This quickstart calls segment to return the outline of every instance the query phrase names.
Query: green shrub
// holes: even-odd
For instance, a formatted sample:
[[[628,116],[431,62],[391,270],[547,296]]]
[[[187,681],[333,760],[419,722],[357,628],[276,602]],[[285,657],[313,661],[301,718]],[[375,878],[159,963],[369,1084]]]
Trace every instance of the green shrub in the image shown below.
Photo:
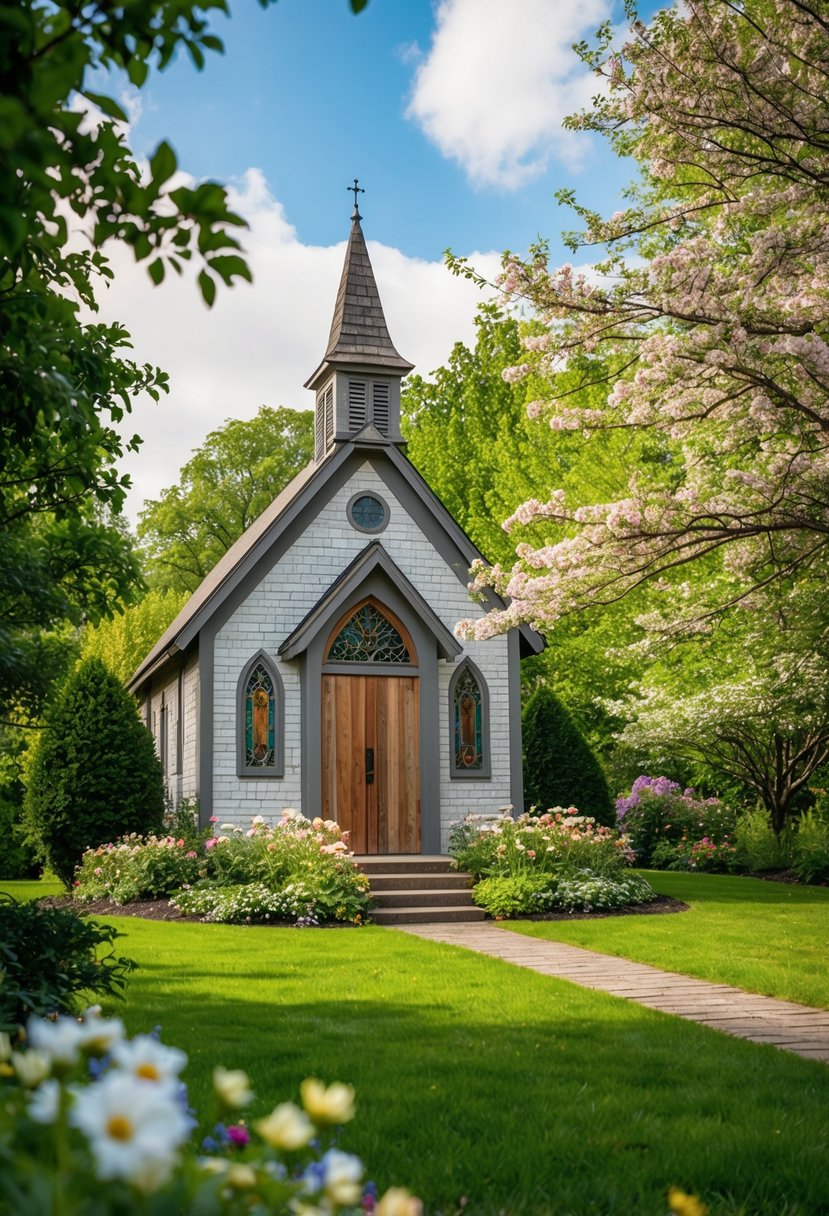
[[[704,836],[701,840],[681,840],[676,843],[665,840],[659,842],[653,849],[650,863],[653,868],[674,871],[696,871],[714,873],[734,873],[743,868],[740,862],[736,848],[728,839],[717,844]]]
[[[767,810],[757,809],[743,812],[738,816],[733,836],[737,859],[741,868],[754,873],[790,869],[793,864],[793,832],[787,827],[778,838],[773,831]]]
[[[542,686],[538,688],[528,701],[522,716],[524,792],[525,803],[543,810],[547,808],[576,805],[585,813],[604,825],[613,825],[614,819],[612,803],[604,774],[592,751],[567,711],[551,690]]]
[[[52,870],[68,887],[85,850],[132,832],[160,832],[164,813],[164,795],[161,769],[151,736],[139,719],[135,703],[113,674],[96,658],[82,663],[70,678],[47,716],[45,727],[34,756],[25,806],[26,820]]]
[[[809,883],[829,881],[829,817],[816,811],[807,811],[800,818],[796,826],[792,843],[791,868],[802,881]]]
[[[650,902],[657,898],[657,894],[645,879],[636,875],[595,875],[588,872],[563,877],[549,893],[539,898],[540,909],[555,908],[567,911],[602,911],[627,907],[634,904]]]
[[[130,959],[115,956],[112,950],[100,955],[100,947],[109,947],[120,934],[113,927],[82,919],[73,910],[41,907],[35,903],[19,903],[8,895],[0,894],[0,1010],[0,1030],[13,1033],[31,1016],[74,1012],[81,997],[119,996],[129,973],[135,965]]]
[[[636,779],[629,794],[616,800],[617,823],[628,838],[638,864],[646,866],[664,864],[654,858],[690,859],[693,846],[701,844],[700,856],[708,850],[710,845],[723,846],[731,844],[736,822],[735,812],[716,798],[700,799],[691,788],[683,791],[678,784],[663,776],[653,777],[642,775]],[[659,845],[673,846],[670,850],[664,848],[655,853]]]
[[[504,919],[515,915],[528,914],[540,911],[540,907],[537,897],[548,890],[552,878],[548,875],[538,874],[487,878],[478,883],[471,892],[473,901],[495,919]]]
[[[21,824],[22,794],[19,801],[5,790],[0,790],[0,879],[22,879],[36,877],[43,867],[37,860],[35,849],[25,838],[25,832]]]

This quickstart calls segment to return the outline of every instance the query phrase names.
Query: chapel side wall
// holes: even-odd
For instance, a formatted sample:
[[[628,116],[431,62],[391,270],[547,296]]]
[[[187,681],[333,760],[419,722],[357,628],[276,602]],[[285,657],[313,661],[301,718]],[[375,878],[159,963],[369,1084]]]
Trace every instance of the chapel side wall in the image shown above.
[[[350,498],[357,492],[376,492],[390,505],[390,525],[377,537],[391,557],[451,631],[459,618],[483,616],[481,607],[470,602],[465,587],[368,462],[341,487],[305,531],[215,634],[213,710],[214,748],[213,814],[221,820],[246,825],[253,814],[276,819],[284,807],[293,806],[312,818],[320,808],[301,806],[300,685],[299,661],[283,662],[276,657],[278,648],[330,586],[337,575],[365,548],[368,537],[350,525],[345,511]],[[510,803],[508,643],[505,636],[485,642],[464,642],[464,649],[482,674],[488,685],[492,774],[491,780],[450,779],[449,682],[458,664],[438,662],[439,688],[437,711],[440,725],[439,757],[442,849],[446,847],[450,822],[468,812],[492,813]],[[260,648],[267,653],[283,680],[285,702],[285,774],[283,779],[238,777],[236,771],[236,699],[239,674]]]
[[[182,755],[181,798],[192,799],[197,797],[199,792],[198,773],[198,734],[200,689],[198,654],[189,657],[182,673]]]
[[[169,799],[177,806],[182,797],[182,775],[177,741],[179,720],[179,700],[178,696],[179,680],[178,670],[164,672],[153,680],[150,699],[150,718],[148,725],[154,740],[157,755],[162,762],[164,786]],[[162,746],[162,710],[166,711],[166,746]]]

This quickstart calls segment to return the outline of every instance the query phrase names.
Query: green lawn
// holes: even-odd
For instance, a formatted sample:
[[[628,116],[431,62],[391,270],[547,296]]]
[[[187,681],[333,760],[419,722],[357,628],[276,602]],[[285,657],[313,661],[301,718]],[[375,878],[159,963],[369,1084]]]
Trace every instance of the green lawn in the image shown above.
[[[303,930],[148,922],[123,917],[112,920],[124,934],[116,948],[141,964],[129,981],[123,1013],[131,1033],[161,1026],[163,1039],[189,1051],[187,1077],[192,1103],[209,1125],[210,1075],[216,1062],[248,1070],[258,1096],[256,1114],[297,1093],[306,1074],[352,1082],[358,1091],[358,1118],[343,1134],[342,1147],[360,1154],[379,1185],[405,1184],[423,1196],[427,1214],[482,1216],[666,1216],[665,1191],[673,1184],[702,1195],[714,1216],[824,1216],[829,1210],[829,1068],[769,1048],[753,1045],[486,957],[379,928]]]
[[[530,936],[561,941],[718,982],[729,983],[764,994],[829,1008],[829,889],[726,876],[653,872],[645,875],[657,891],[688,902],[692,911],[673,915],[612,917],[596,920],[504,923],[503,927]]]

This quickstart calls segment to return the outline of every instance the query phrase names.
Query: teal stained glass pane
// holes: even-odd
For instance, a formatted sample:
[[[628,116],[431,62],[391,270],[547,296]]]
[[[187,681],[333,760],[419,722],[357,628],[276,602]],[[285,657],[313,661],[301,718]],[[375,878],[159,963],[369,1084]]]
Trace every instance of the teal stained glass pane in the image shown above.
[[[372,604],[364,604],[348,620],[332,643],[327,656],[328,661],[365,662],[404,664],[411,663],[411,658],[402,636],[390,621]]]
[[[353,522],[362,528],[369,530],[380,528],[385,521],[386,513],[383,503],[372,495],[364,495],[355,500],[351,507],[351,515]]]
[[[245,762],[247,767],[268,768],[275,766],[275,698],[273,681],[263,664],[258,664],[249,677],[245,692]]]
[[[454,740],[455,768],[462,770],[477,770],[483,767],[482,697],[480,688],[471,671],[467,668],[459,676],[454,688]]]

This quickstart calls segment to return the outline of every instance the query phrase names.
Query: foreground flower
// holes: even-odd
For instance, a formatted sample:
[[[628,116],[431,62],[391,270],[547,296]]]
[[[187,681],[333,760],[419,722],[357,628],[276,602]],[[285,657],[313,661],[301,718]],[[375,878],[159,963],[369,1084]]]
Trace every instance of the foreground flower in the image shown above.
[[[178,1075],[187,1063],[187,1055],[177,1048],[167,1047],[150,1035],[137,1035],[131,1040],[120,1043],[115,1046],[112,1053],[114,1062],[120,1069],[141,1081],[178,1084]]]
[[[51,1056],[47,1052],[34,1049],[30,1049],[24,1052],[12,1052],[11,1062],[17,1076],[24,1088],[34,1088],[50,1074],[52,1062]]]
[[[168,1180],[178,1161],[178,1149],[189,1137],[190,1123],[176,1097],[167,1086],[152,1085],[115,1070],[97,1084],[77,1090],[69,1121],[87,1136],[94,1159],[98,1177],[102,1179],[122,1178],[147,1193],[157,1190]]]
[[[28,1103],[28,1112],[31,1119],[38,1123],[46,1125],[55,1123],[58,1117],[60,1106],[60,1097],[61,1091],[59,1082],[55,1079],[47,1079],[30,1093]]]
[[[364,1171],[363,1163],[354,1155],[332,1148],[327,1151],[321,1159],[307,1170],[303,1180],[306,1191],[313,1195],[322,1192],[326,1200],[337,1205],[349,1205],[358,1203],[362,1193],[361,1179]]]
[[[420,1201],[404,1188],[391,1187],[380,1199],[374,1210],[374,1216],[422,1216],[422,1205]]]
[[[44,1053],[49,1056],[54,1064],[70,1066],[78,1061],[84,1034],[82,1024],[70,1017],[60,1017],[53,1021],[34,1017],[28,1020],[26,1029],[27,1039],[31,1048]]]
[[[706,1216],[709,1210],[696,1196],[688,1194],[678,1189],[671,1187],[668,1193],[668,1202],[672,1216]]]
[[[327,1087],[316,1078],[308,1078],[302,1082],[300,1089],[303,1105],[308,1114],[315,1123],[325,1123],[339,1125],[352,1120],[355,1114],[354,1090],[351,1086],[336,1082]]]
[[[242,1070],[230,1070],[218,1065],[213,1072],[213,1083],[214,1089],[221,1102],[230,1109],[238,1109],[250,1103],[254,1095],[247,1074]]]
[[[286,1102],[276,1106],[271,1114],[253,1125],[258,1134],[271,1146],[278,1149],[293,1150],[305,1147],[314,1136],[314,1128],[305,1112],[292,1103]]]

